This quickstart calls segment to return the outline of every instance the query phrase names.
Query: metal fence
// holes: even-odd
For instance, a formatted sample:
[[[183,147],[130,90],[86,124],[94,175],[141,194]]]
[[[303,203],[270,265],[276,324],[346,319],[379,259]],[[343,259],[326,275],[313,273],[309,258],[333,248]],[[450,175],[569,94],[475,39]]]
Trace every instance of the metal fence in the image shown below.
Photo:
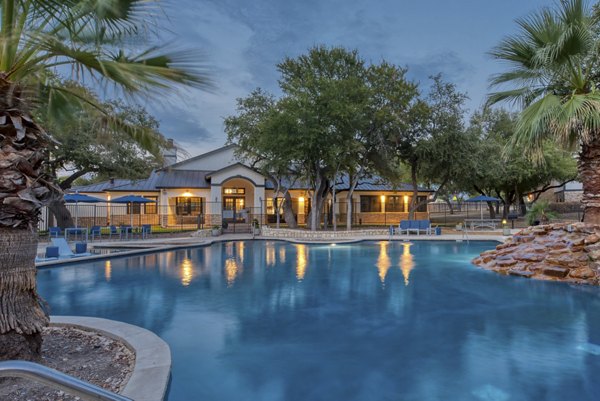
[[[203,202],[181,206],[176,204],[164,205],[157,205],[153,203],[128,205],[128,204],[89,203],[69,204],[53,212],[48,208],[43,208],[38,227],[40,232],[45,232],[51,227],[57,226],[70,227],[116,226],[127,225],[136,226],[151,225],[154,232],[169,232],[202,229],[217,226],[222,227],[227,232],[250,232],[253,222],[273,226],[277,223],[276,208],[271,200],[266,200],[262,206],[236,208],[235,203],[232,208],[220,202]],[[399,221],[408,219],[409,215],[406,211],[386,210],[384,206],[378,205],[377,209],[370,211],[361,211],[360,201],[353,204],[351,223],[354,226],[375,226],[400,224]],[[322,228],[331,228],[335,223],[339,226],[345,226],[347,221],[347,204],[343,201],[334,209],[331,202],[325,202],[318,222]],[[307,225],[311,209],[309,200],[301,201],[294,199],[291,204],[295,222],[302,228]],[[280,225],[285,227],[284,207],[280,207]],[[426,211],[416,212],[415,218],[429,218]]]

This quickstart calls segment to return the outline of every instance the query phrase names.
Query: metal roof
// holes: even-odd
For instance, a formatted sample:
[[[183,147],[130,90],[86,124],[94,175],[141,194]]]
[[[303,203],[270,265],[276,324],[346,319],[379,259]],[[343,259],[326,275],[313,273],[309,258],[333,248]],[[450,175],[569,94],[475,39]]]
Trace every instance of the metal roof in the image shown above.
[[[369,178],[360,179],[355,191],[400,191],[404,192],[409,191],[413,191],[413,187],[412,184],[404,183],[393,184],[378,176],[374,176]],[[339,191],[345,191],[349,189],[349,177],[345,175],[337,179],[339,180],[335,188]],[[433,190],[423,187],[418,186],[417,189],[420,192],[434,192]]]
[[[113,180],[109,180],[98,183],[88,185],[80,186],[75,186],[70,189],[69,192],[97,193],[101,193],[103,192],[112,190],[112,188],[128,184],[132,181],[131,180],[125,179],[115,179]]]
[[[159,174],[154,170],[147,179],[133,180],[126,184],[112,188],[110,191],[117,192],[147,191],[151,192],[158,191],[156,184],[159,178]]]
[[[394,185],[384,180],[383,178],[375,176],[375,177],[361,179],[355,190],[358,191],[399,191],[403,192],[412,191],[413,187],[411,184],[401,183]],[[337,178],[336,191],[347,191],[349,188],[349,177],[346,175]],[[299,180],[295,181],[290,189],[305,190],[310,189],[310,186],[304,181]],[[433,190],[423,187],[419,187],[416,189],[420,192],[433,192]],[[274,186],[270,180],[267,180],[266,189],[274,189]],[[284,187],[290,186],[290,180],[284,178],[282,183]]]
[[[156,188],[210,188],[210,184],[207,180],[207,175],[211,173],[211,171],[185,170],[177,170],[174,169],[170,170],[160,170],[160,178],[156,185]]]

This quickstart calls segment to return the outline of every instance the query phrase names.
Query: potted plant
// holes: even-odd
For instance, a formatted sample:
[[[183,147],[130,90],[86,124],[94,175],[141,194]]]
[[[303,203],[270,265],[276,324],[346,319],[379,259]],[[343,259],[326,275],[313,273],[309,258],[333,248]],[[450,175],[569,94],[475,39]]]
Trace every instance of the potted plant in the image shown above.
[[[252,224],[254,235],[259,235],[261,234],[260,225],[259,221],[257,219],[253,219]]]
[[[212,236],[219,236],[221,233],[220,226],[218,225],[214,225],[212,228]]]
[[[557,214],[549,209],[550,205],[548,201],[538,201],[532,205],[527,215],[527,220],[529,225],[533,225],[546,224],[552,219],[557,217]]]

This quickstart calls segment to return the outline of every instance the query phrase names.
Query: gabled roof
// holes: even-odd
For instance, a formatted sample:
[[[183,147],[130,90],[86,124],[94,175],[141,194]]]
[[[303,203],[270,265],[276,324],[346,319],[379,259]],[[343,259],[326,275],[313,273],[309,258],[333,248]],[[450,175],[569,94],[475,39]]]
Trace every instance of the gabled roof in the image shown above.
[[[180,166],[188,163],[191,162],[202,159],[206,157],[222,151],[237,147],[237,145],[235,144],[229,144],[205,153],[198,155],[182,161],[173,164],[166,167],[160,170],[163,170]]]
[[[261,173],[254,169],[240,162],[236,162],[238,163],[235,163],[215,171],[213,171],[208,174],[207,173],[207,178],[211,178],[212,176],[231,169],[238,167],[242,167],[246,169],[250,170],[258,174],[262,175]]]

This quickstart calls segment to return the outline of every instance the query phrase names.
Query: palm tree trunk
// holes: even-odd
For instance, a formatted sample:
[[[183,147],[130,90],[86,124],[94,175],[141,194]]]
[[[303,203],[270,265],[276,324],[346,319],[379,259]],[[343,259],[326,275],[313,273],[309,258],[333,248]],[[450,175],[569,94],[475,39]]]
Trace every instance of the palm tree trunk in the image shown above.
[[[40,305],[41,300],[36,292],[36,269],[34,263],[37,250],[37,226],[40,208],[61,192],[43,172],[43,165],[49,145],[52,141],[28,114],[26,104],[21,98],[20,88],[9,81],[0,72],[0,165],[0,359],[34,359],[39,356],[41,348],[41,331],[48,323],[48,318]]]
[[[600,136],[596,136],[590,143],[583,144],[580,154],[578,164],[579,172],[583,186],[583,197],[582,201],[584,208],[584,222],[592,224],[600,224]]]
[[[0,360],[15,359],[21,359],[34,360],[38,358],[41,348],[41,331],[48,323],[48,317],[40,306],[40,299],[36,292],[36,270],[34,261],[37,250],[37,234],[27,229],[18,229],[0,228],[0,289]]]

